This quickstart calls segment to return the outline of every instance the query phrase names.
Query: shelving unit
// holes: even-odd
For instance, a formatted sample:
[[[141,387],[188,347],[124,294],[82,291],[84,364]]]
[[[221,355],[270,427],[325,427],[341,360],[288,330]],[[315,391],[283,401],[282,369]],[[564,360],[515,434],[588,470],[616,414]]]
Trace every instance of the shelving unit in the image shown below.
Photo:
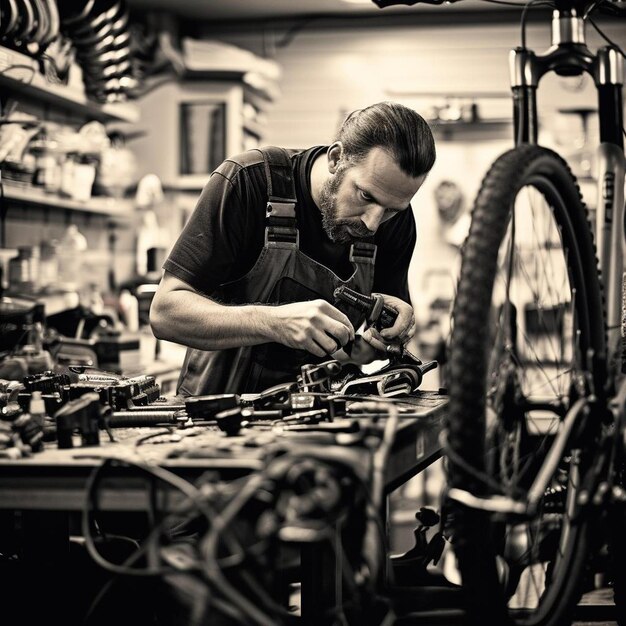
[[[168,83],[149,93],[139,103],[142,123],[152,128],[158,128],[160,132],[148,134],[135,140],[132,146],[144,173],[154,173],[159,175],[165,189],[179,191],[197,191],[205,185],[212,169],[228,155],[234,155],[263,144],[265,133],[263,120],[266,112],[272,105],[275,94],[271,85],[264,89],[246,83],[246,72],[225,70],[187,70],[181,80]],[[196,133],[188,133],[181,119],[183,107],[221,105],[225,106],[218,130],[209,121],[199,125]],[[211,145],[216,133],[222,133],[223,150],[221,154],[218,149],[211,159],[198,148],[199,137],[203,137],[203,147]],[[187,159],[192,153],[196,160],[193,168],[183,167],[183,153]],[[254,112],[249,111],[249,106],[254,107]]]
[[[263,144],[264,130],[264,125],[260,118],[264,118],[266,112],[280,95],[277,87],[268,83],[264,88],[248,83],[246,72],[225,70],[198,70],[188,69],[185,74],[184,79],[191,81],[226,82],[235,84],[241,87],[242,99],[242,106],[249,105],[253,107],[258,117],[252,118],[242,117],[242,149],[248,149],[252,147],[257,147]]]
[[[24,204],[33,205],[58,209],[105,215],[118,221],[132,218],[133,204],[131,200],[95,196],[84,202],[48,194],[37,188],[9,183],[5,181],[3,185],[3,195],[5,199]]]
[[[101,104],[88,100],[82,92],[69,86],[51,83],[40,73],[37,61],[19,52],[0,46],[0,87],[13,97],[24,97],[50,104],[56,109],[68,112],[84,119],[112,122],[135,123],[139,121],[140,110],[136,105],[129,103]],[[3,195],[5,202],[9,200],[12,208],[20,204],[33,205],[62,210],[105,215],[117,220],[122,220],[132,214],[132,202],[127,200],[105,197],[93,197],[85,202],[45,193],[42,189],[5,180],[3,184]]]
[[[115,103],[102,105],[91,101],[80,91],[64,85],[51,83],[39,71],[38,63],[33,59],[16,51],[0,46],[0,86],[13,92],[30,96],[49,103],[59,108],[85,117],[103,122],[114,121],[121,121],[135,123],[139,120],[139,109],[133,103]]]
[[[480,119],[475,121],[453,120],[433,120],[429,122],[434,134],[440,136],[444,139],[458,138],[463,139],[475,133],[480,134],[483,139],[487,133],[501,134],[512,129],[512,120],[504,118],[502,119]]]
[[[68,224],[76,224],[89,242],[87,261],[89,268],[89,278],[103,290],[120,280],[126,279],[134,262],[133,231],[131,227],[135,213],[133,200],[110,197],[94,196],[84,201],[49,193],[40,187],[10,180],[7,175],[1,179],[0,241],[4,252],[23,246],[30,247],[39,246],[41,242],[61,239]],[[88,99],[84,93],[81,80],[75,81],[71,73],[69,85],[52,83],[40,70],[39,62],[25,54],[0,46],[0,93],[3,100],[15,100],[19,104],[17,109],[44,121],[49,120],[72,129],[93,120],[106,124],[134,125],[140,120],[140,108],[134,103],[99,104]],[[54,311],[67,305],[52,298],[46,307]]]

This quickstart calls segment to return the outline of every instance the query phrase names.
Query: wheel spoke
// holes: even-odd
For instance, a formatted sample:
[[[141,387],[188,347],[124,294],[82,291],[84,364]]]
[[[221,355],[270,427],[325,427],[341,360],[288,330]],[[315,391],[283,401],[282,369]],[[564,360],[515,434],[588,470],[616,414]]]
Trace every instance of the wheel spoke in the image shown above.
[[[528,503],[527,515],[493,514],[490,525],[503,600],[516,626],[555,626],[568,605],[576,601],[568,581],[580,578],[584,563],[586,523],[578,509],[578,492],[591,455],[575,453],[585,417],[578,399],[604,387],[601,369],[590,371],[591,355],[604,355],[602,296],[595,263],[595,253],[584,206],[566,165],[557,155],[537,146],[523,145],[504,154],[489,171],[476,200],[455,303],[450,372],[450,449],[457,453],[458,463],[449,458],[450,484],[484,498],[492,494],[511,498],[523,503],[527,492],[537,493],[537,478],[548,483],[541,498]],[[485,605],[498,597],[497,577],[489,567],[491,550],[487,550],[485,564],[470,550],[458,559],[464,583]],[[474,545],[489,547],[480,514],[463,518],[460,510],[459,528]]]
[[[578,336],[575,324],[576,291],[570,283],[569,264],[571,255],[561,239],[561,230],[553,220],[553,208],[536,188],[526,186],[513,205],[507,232],[501,245],[493,298],[492,310],[500,312],[495,318],[496,330],[489,365],[488,405],[492,408],[492,421],[495,425],[490,446],[497,460],[497,475],[503,493],[513,495],[532,479],[537,470],[536,459],[547,451],[560,423],[559,413],[552,413],[547,429],[536,424],[545,409],[533,410],[533,404],[544,407],[547,403],[566,408],[572,381],[582,368],[575,342]],[[527,522],[511,526],[503,538],[503,554],[509,569],[509,608],[527,610],[526,623],[530,624],[549,586],[548,573],[557,570],[564,561],[564,548],[570,539],[568,511],[574,505],[572,500],[569,506],[562,506],[557,514],[545,511],[542,503],[536,517]],[[513,415],[519,415],[517,423],[504,429],[497,425],[511,420]],[[573,499],[576,485],[567,482],[566,498]],[[569,330],[564,320],[568,314],[574,327]],[[529,447],[528,440],[533,436],[536,441]],[[561,536],[554,546],[556,534]],[[534,325],[529,327],[529,315]],[[520,215],[530,216],[524,221]]]

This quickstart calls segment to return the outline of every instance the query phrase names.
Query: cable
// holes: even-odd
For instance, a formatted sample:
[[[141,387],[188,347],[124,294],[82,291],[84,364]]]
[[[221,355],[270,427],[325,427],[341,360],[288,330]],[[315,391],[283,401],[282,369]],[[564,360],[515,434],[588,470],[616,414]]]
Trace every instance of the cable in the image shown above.
[[[266,471],[252,475],[243,487],[218,515],[214,518],[212,526],[203,540],[200,547],[204,562],[203,570],[207,579],[215,585],[219,591],[235,605],[244,610],[247,615],[257,623],[263,626],[273,622],[266,614],[255,606],[228,581],[222,574],[218,564],[217,555],[218,541],[221,534],[233,521],[235,517],[266,479]]]
[[[547,2],[544,0],[529,0],[523,8],[520,20],[520,28],[521,32],[520,35],[521,47],[526,50],[526,20],[529,9],[535,4],[539,4],[543,6],[553,6],[553,2]]]
[[[165,528],[172,527],[172,518],[176,518],[177,522],[181,522],[180,511],[176,511],[166,517],[153,528],[141,547],[119,567],[107,562],[103,562],[88,549],[91,547],[87,539],[91,539],[89,531],[84,532],[88,550],[93,558],[107,570],[117,575],[124,575],[135,574],[145,576],[152,576],[157,572],[153,569],[146,568],[139,570],[129,567],[151,547],[158,536]],[[147,467],[125,460],[121,462],[127,465],[136,466],[170,484],[175,483],[177,487],[182,485],[178,481],[186,482],[167,471],[163,472],[159,467]],[[215,597],[211,598],[214,608],[237,618],[237,621],[243,623],[242,613],[238,610],[238,605],[229,605]],[[100,591],[92,603],[85,619],[88,619],[111,587],[114,580],[110,580]],[[179,566],[171,569],[163,568],[159,570],[162,575],[179,574],[186,570]],[[199,505],[192,490],[197,489],[187,482],[188,489],[182,489],[188,493],[193,504]],[[213,518],[216,514],[210,510],[210,505],[204,501],[206,510],[202,512],[209,517]],[[99,481],[98,475],[90,477],[94,479],[89,486],[94,488]],[[105,464],[110,465],[118,459],[106,459]],[[232,540],[230,528],[229,532],[224,534],[227,539]],[[245,556],[242,547],[237,543],[240,553]],[[101,473],[101,466],[94,474]],[[238,493],[238,487],[233,492]],[[193,568],[185,571],[191,572]]]
[[[623,49],[608,37],[597,25],[591,17],[587,17],[587,20],[604,40],[616,49],[622,56],[626,58],[626,54]]]
[[[117,459],[108,458],[92,472],[87,482],[86,491],[86,503],[81,516],[81,526],[87,550],[96,563],[106,570],[115,574],[138,576],[161,576],[167,573],[173,573],[180,570],[172,568],[142,568],[141,570],[118,565],[108,561],[101,556],[95,544],[90,529],[91,513],[97,513],[97,503],[96,490],[102,478],[104,471],[115,463],[121,463],[139,468],[146,472],[175,487],[185,494],[194,506],[210,519],[211,515],[202,499],[202,494],[191,484],[172,473],[157,466],[151,467],[139,463]],[[146,540],[145,545],[137,554],[141,554],[147,547],[148,543]],[[160,533],[161,527],[157,527]]]
[[[244,485],[230,483],[222,489],[210,492],[190,484],[166,470],[123,459],[107,459],[89,476],[87,504],[83,512],[83,532],[88,551],[98,564],[117,575],[160,576],[187,572],[191,577],[202,571],[211,589],[221,597],[216,597],[211,592],[211,603],[215,609],[232,617],[236,615],[240,623],[251,621],[258,624],[283,623],[294,617],[285,607],[276,603],[261,583],[256,580],[247,567],[238,572],[231,569],[252,556],[262,568],[264,563],[256,559],[258,551],[263,549],[265,540],[252,544],[252,549],[243,549],[233,532],[234,522],[248,504],[258,500],[259,494],[268,490],[267,481],[279,487],[271,493],[287,493],[279,486],[285,479],[291,487],[300,479],[300,474],[289,477],[289,472],[304,462],[305,474],[318,466],[329,466],[333,480],[339,480],[333,468],[347,468],[364,491],[368,521],[375,520],[379,540],[385,546],[384,530],[365,480],[356,474],[354,465],[321,451],[323,458],[296,451],[286,453],[270,450],[266,468],[260,473],[246,477]],[[93,541],[90,528],[92,521],[90,514],[97,515],[97,489],[107,469],[117,463],[137,468],[155,478],[173,486],[187,497],[174,513],[169,515],[153,528],[141,547],[121,565],[110,563],[101,557]],[[174,558],[170,561],[167,554],[161,556],[173,567],[144,567],[140,569],[131,566],[149,550],[158,546],[159,534],[172,525],[173,516],[181,522],[181,514],[190,515],[189,505],[199,510],[210,523],[209,530],[199,544],[200,554],[179,562]],[[87,620],[111,588],[112,581],[102,588],[94,599],[87,615]],[[216,500],[226,503],[218,513],[207,499],[213,495],[221,496]],[[383,450],[391,444],[391,425],[385,431]],[[237,577],[233,580],[226,579],[223,573],[225,565]],[[223,546],[233,552],[229,556],[221,555]],[[336,522],[330,520],[326,526],[331,529]],[[237,587],[237,581],[243,582],[243,589]],[[314,479],[310,487],[315,488],[317,484]],[[387,405],[380,409],[388,413]],[[364,563],[372,563],[371,559],[365,559]]]
[[[106,582],[100,589],[90,604],[84,616],[82,621],[83,625],[87,624],[91,618],[92,615],[96,609],[100,604],[113,585],[117,581],[117,577],[113,577]],[[128,562],[128,560],[123,564],[128,565],[133,564]]]
[[[597,8],[602,2],[602,0],[597,1],[599,2],[594,3],[590,8],[585,14],[586,19],[593,27],[604,40],[612,46],[620,53],[622,57],[626,58],[626,55],[623,49],[607,36],[598,26],[595,22],[590,16],[593,9]],[[626,130],[622,126],[622,132],[626,138]]]
[[[249,616],[256,621],[260,621],[263,617],[256,614],[250,614],[249,607],[241,604],[239,590],[234,588],[229,581],[224,578],[221,573],[222,565],[216,558],[219,538],[225,528],[232,526],[235,519],[269,479],[274,484],[287,480],[290,486],[294,484],[300,479],[302,472],[290,476],[297,467],[307,469],[314,468],[320,464],[320,459],[299,453],[287,453],[272,460],[261,474],[251,476],[242,488],[215,519],[213,526],[202,541],[201,549],[206,576],[224,595],[239,607],[244,609]],[[293,617],[281,606],[276,604],[256,583],[249,573],[245,572],[241,576],[256,596],[260,598],[267,608],[277,614],[287,617]],[[382,532],[382,523],[377,523],[377,529]],[[281,489],[280,493],[285,493],[287,489]],[[351,468],[351,474],[354,475],[354,468]],[[330,530],[332,522],[327,525]],[[377,515],[368,517],[373,517],[378,520]]]
[[[604,0],[595,0],[585,11],[582,17],[583,17],[583,21],[587,19],[589,16]]]
[[[171,516],[167,516],[159,525],[153,527],[148,537],[144,540],[143,545],[138,546],[138,550],[127,558],[120,567],[128,568],[142,556],[147,549],[149,545],[157,535],[161,532]],[[87,623],[91,617],[92,614],[115,582],[121,573],[114,573],[114,577],[106,582],[92,601],[83,619],[83,623]],[[87,540],[87,534],[84,539]],[[108,567],[106,569],[110,571]],[[112,535],[107,536],[112,537]]]
[[[46,77],[53,80],[50,81],[58,84],[65,84],[65,79],[69,73],[69,64],[65,71],[61,71],[57,63],[55,58],[51,56],[46,53],[39,54],[40,59],[48,61],[53,72],[46,71]],[[62,79],[62,74],[64,76]]]
[[[34,76],[37,72],[36,68],[30,65],[19,63],[17,64],[13,64],[9,65],[1,70],[0,71],[0,76],[14,69],[26,69],[32,72],[31,76],[29,80],[29,84],[33,80]]]
[[[194,486],[172,473],[157,466],[147,466],[136,462],[118,459],[106,459],[104,463],[92,473],[88,482],[88,504],[83,511],[82,528],[86,546],[91,556],[101,567],[115,574],[151,577],[155,576],[159,577],[169,574],[180,573],[181,567],[164,567],[160,568],[148,567],[140,569],[130,568],[125,564],[120,566],[109,562],[101,557],[93,541],[89,528],[90,504],[95,504],[95,489],[99,483],[104,468],[118,462],[138,468],[177,488],[184,493],[195,507],[199,509],[212,524],[213,529],[221,514],[213,511],[208,503],[204,500],[205,496]],[[224,596],[232,602],[232,606],[245,610],[246,614],[262,624],[272,623],[270,619],[235,589],[221,574],[220,560],[214,559],[217,574],[209,579]],[[154,529],[139,551],[133,555],[132,563],[147,550],[172,516],[171,514]],[[241,546],[232,534],[229,523],[220,527],[219,532],[231,549],[244,553]],[[271,600],[267,594],[255,587],[254,580],[247,580],[249,586],[260,597]],[[240,500],[241,491],[237,491],[234,500]]]

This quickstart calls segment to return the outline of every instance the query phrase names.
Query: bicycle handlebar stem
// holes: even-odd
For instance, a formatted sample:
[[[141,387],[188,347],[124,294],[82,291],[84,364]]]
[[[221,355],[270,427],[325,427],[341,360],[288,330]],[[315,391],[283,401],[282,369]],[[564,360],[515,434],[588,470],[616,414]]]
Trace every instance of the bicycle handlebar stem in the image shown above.
[[[578,14],[575,8],[567,11],[553,10],[551,33],[552,33],[552,46],[557,47],[566,44],[576,44],[585,45],[584,21],[582,16]]]
[[[601,141],[623,146],[622,127],[622,97],[621,90],[624,80],[624,65],[618,49],[613,46],[607,46],[600,48],[595,56],[585,44],[584,22],[575,9],[554,10],[552,21],[552,45],[546,52],[539,54],[526,48],[518,47],[511,51],[509,60],[511,85],[514,97],[515,143],[537,143],[536,92],[541,76],[552,71],[561,76],[578,76],[585,72],[592,76],[599,92],[600,100],[599,106],[604,113],[601,120]]]

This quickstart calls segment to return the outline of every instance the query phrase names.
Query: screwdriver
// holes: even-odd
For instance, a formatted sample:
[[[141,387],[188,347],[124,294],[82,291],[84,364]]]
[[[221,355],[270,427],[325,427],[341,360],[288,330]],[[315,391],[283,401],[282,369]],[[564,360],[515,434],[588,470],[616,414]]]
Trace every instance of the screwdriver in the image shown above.
[[[368,325],[373,326],[376,330],[380,331],[385,328],[389,328],[393,326],[399,313],[394,309],[384,304],[384,299],[382,295],[378,294],[366,295],[342,285],[336,288],[334,292],[334,297],[340,301],[355,308],[365,315]]]

